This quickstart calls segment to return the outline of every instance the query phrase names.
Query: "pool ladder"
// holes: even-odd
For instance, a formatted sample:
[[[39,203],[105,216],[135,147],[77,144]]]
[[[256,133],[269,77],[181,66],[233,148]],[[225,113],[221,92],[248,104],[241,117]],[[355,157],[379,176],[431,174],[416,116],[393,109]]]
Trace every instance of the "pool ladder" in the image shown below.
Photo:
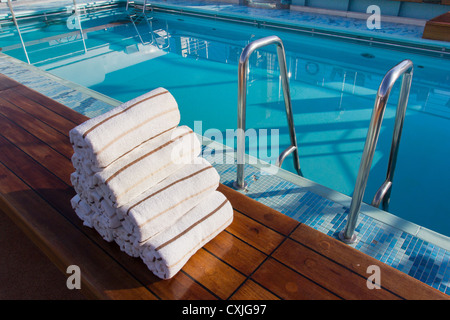
[[[298,149],[292,111],[291,97],[290,94],[288,74],[286,64],[285,52],[283,43],[279,37],[275,36],[269,36],[254,41],[248,44],[242,52],[239,60],[238,75],[238,127],[236,131],[237,141],[237,178],[233,185],[235,189],[245,189],[247,185],[244,179],[245,149],[246,108],[246,103],[248,62],[250,57],[254,51],[263,47],[275,44],[277,45],[277,53],[284,100],[287,119],[289,130],[291,145],[280,154],[277,161],[277,166],[281,167],[284,160],[288,155],[293,154],[294,166],[298,174],[302,176],[299,159]]]
[[[11,0],[7,0],[7,4],[11,14],[11,18],[13,21],[17,31],[25,56],[26,59],[28,64],[31,64],[27,48],[22,36],[21,30],[19,26],[18,19],[15,14],[15,12],[11,3]],[[73,14],[74,12],[73,18],[76,26],[80,33],[80,37],[82,41],[84,52],[85,54],[88,51],[86,46],[84,34],[83,30],[81,26],[81,21],[80,14],[76,0],[72,0],[73,4]],[[44,15],[46,17],[45,12]]]
[[[142,8],[139,8],[137,3],[136,2],[127,0],[126,7],[126,11],[131,22],[132,23],[141,43],[144,45],[151,44],[153,44],[153,35],[151,41],[144,41],[144,40],[136,24],[140,24],[144,20],[147,25],[149,29],[151,35],[152,33],[152,27],[150,22],[149,21],[151,18],[148,17],[146,12],[147,0],[144,0],[142,4]],[[133,5],[133,11],[129,11],[130,5],[130,4]]]
[[[164,50],[170,48],[170,36],[168,32],[168,25],[166,20],[165,29],[154,30],[152,22],[153,16],[148,17],[147,12],[148,5],[151,13],[153,13],[153,7],[144,0],[139,3],[135,1],[130,1],[128,0],[126,6],[126,11],[130,20],[132,23],[141,43],[144,45],[156,45],[157,49]],[[150,41],[145,41],[137,25],[141,23],[143,20],[147,25],[151,39]],[[134,10],[132,11],[129,10],[131,4]]]
[[[391,90],[398,79],[402,77],[400,92],[398,101],[386,179],[376,193],[371,204],[374,208],[382,205],[382,210],[388,210],[390,196],[401,136],[412,79],[413,71],[413,62],[407,59],[402,61],[387,72],[380,85],[377,93],[356,182],[345,228],[339,234],[339,238],[344,242],[350,244],[357,241],[355,229],[367,183],[373,158],[377,143],[384,114]],[[248,62],[249,58],[254,51],[265,46],[276,44],[286,112],[291,142],[290,146],[280,154],[277,163],[280,167],[284,160],[292,152],[294,156],[294,165],[299,175],[303,176],[300,166],[295,130],[293,120],[292,109],[284,46],[281,40],[275,36],[270,36],[252,42],[245,47],[239,59],[238,80],[238,119],[237,142],[237,178],[232,185],[237,189],[245,189],[247,185],[244,179],[245,149],[246,88]]]
[[[374,207],[378,207],[382,204],[382,210],[388,210],[392,185],[399,147],[403,124],[405,116],[413,74],[413,64],[411,60],[404,60],[387,72],[380,85],[377,93],[366,140],[351,203],[346,225],[344,229],[339,234],[339,238],[344,242],[349,244],[357,242],[357,238],[355,232],[357,221],[368,179],[371,166],[379,135],[382,122],[388,99],[392,88],[398,79],[402,77],[400,92],[397,107],[392,140],[387,172],[386,179],[376,193],[371,204]]]

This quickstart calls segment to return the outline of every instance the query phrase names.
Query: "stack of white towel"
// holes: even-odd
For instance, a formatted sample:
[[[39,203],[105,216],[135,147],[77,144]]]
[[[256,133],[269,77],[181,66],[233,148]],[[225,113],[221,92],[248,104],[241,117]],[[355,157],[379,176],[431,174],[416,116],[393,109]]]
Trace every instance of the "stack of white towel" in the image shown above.
[[[75,171],[70,178],[77,194],[71,201],[72,206],[84,225],[95,229],[107,242],[115,241],[123,251],[134,257],[140,257],[154,274],[163,279],[168,279],[174,276],[197,250],[223,230],[233,221],[233,210],[225,196],[216,190],[219,184],[219,175],[209,162],[200,157],[201,146],[196,136],[189,127],[179,126],[180,114],[174,97],[165,89],[158,88],[95,118],[90,119],[70,131],[70,138],[75,152],[72,158]]]

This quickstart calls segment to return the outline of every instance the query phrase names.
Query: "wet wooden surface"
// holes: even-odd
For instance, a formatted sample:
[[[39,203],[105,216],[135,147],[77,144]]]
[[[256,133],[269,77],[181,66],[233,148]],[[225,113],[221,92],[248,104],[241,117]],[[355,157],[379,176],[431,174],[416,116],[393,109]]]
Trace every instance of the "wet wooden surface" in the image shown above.
[[[133,258],[120,251],[116,244],[105,242],[95,230],[84,226],[71,208],[70,200],[75,194],[68,178],[74,170],[71,163],[72,149],[68,136],[69,130],[86,120],[86,117],[0,74],[0,207],[38,246],[64,274],[69,265],[78,265],[81,269],[83,293],[88,297],[107,299],[334,299],[449,299],[446,295],[338,241],[284,215],[223,185],[218,189],[227,196],[234,208],[234,221],[230,226],[198,251],[175,277],[169,280],[161,280],[152,274],[139,258]],[[367,286],[367,268],[371,265],[378,265],[381,271],[382,289],[369,290]]]
[[[444,41],[450,41],[450,11],[446,13],[438,16],[426,22],[422,38],[428,39]]]

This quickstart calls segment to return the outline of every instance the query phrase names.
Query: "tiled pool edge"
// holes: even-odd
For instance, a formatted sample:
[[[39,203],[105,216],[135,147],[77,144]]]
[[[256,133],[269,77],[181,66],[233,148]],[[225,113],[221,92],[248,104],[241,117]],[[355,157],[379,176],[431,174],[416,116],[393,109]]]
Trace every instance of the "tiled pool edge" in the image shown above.
[[[218,17],[232,19],[257,23],[258,27],[278,27],[281,25],[294,27],[298,27],[297,31],[304,29],[309,33],[325,34],[345,37],[350,35],[354,35],[353,40],[363,41],[368,39],[372,44],[379,43],[400,43],[404,42],[403,45],[418,48],[433,47],[441,54],[448,54],[450,46],[447,42],[443,41],[432,40],[408,36],[411,30],[398,31],[404,28],[408,29],[418,27],[397,22],[389,22],[385,21],[383,29],[373,30],[368,30],[366,24],[366,19],[356,18],[351,15],[345,18],[357,23],[351,26],[335,25],[336,20],[332,14],[328,14],[295,10],[276,10],[260,8],[253,8],[241,5],[211,2],[208,6],[208,1],[198,3],[190,5],[188,0],[154,0],[151,5],[156,10],[173,10],[185,15],[190,13],[210,15],[215,18]],[[300,19],[302,15],[307,15],[307,20]],[[423,27],[419,33],[422,34]]]
[[[420,230],[402,228],[384,223],[400,219],[388,219],[384,222],[379,221],[380,217],[374,218],[372,212],[376,215],[379,210],[363,204],[362,210],[356,231],[360,239],[353,247],[445,293],[450,295],[450,250],[417,236]],[[350,198],[302,178],[297,178],[292,174],[281,169],[277,175],[266,175],[258,166],[245,165],[246,180],[249,185],[246,195],[324,233],[336,238],[337,232],[344,227],[349,205]],[[0,72],[61,103],[76,110],[87,110],[86,115],[92,117],[120,104],[120,102],[83,87],[58,78],[25,63],[0,53]],[[223,145],[213,145],[204,138],[203,156],[210,160],[216,159],[215,152],[222,152],[229,160],[213,164],[220,174],[222,183],[229,186],[236,179],[236,167],[234,163],[234,153],[223,152]]]
[[[36,67],[0,52],[0,72],[13,79],[75,110],[79,111],[83,110],[88,117],[94,117],[104,112],[113,107],[118,106],[121,102],[84,87],[75,83],[59,78]]]

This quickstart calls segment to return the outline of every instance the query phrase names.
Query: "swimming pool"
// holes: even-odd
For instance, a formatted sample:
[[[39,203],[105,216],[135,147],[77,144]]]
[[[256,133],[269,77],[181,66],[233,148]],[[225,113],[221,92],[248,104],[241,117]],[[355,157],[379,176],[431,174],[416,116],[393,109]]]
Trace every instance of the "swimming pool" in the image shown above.
[[[115,8],[87,14],[82,23],[84,38],[68,19],[70,14],[47,20],[30,20],[21,24],[24,40],[27,44],[30,61],[42,69],[68,80],[75,82],[121,101],[126,101],[161,85],[171,91],[179,103],[183,123],[193,127],[195,121],[201,120],[203,133],[208,134],[208,129],[215,128],[221,132],[236,128],[237,111],[237,62],[242,49],[251,41],[274,33],[283,40],[286,49],[295,122],[300,152],[300,160],[305,177],[348,195],[352,193],[376,92],[379,84],[386,71],[405,58],[411,59],[415,66],[413,81],[400,149],[390,208],[393,214],[446,235],[450,236],[449,209],[446,200],[450,194],[447,183],[450,177],[447,167],[450,150],[450,60],[438,54],[420,54],[415,50],[397,49],[352,41],[344,41],[310,34],[263,28],[257,24],[219,21],[168,12],[153,12],[152,28],[153,38],[149,36],[148,24],[138,24],[138,33],[122,9]],[[247,129],[279,129],[279,151],[288,146],[289,140],[275,54],[271,48],[252,56],[248,92]],[[391,94],[364,201],[369,202],[384,179],[389,151],[398,85]],[[26,61],[14,28],[3,27],[1,40],[2,52]],[[282,165],[288,170],[294,171],[289,158]],[[90,115],[96,114],[87,107],[78,111]],[[256,145],[250,145],[250,153],[259,151]]]

